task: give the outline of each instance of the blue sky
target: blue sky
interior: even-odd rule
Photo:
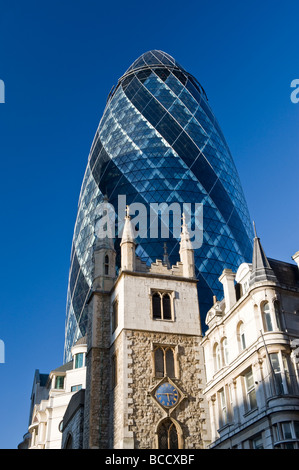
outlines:
[[[298,137],[299,105],[290,102],[291,80],[299,78],[298,55],[298,27],[299,5],[297,0],[203,1],[115,1],[111,3],[92,0],[53,0],[49,2],[12,0],[0,3],[0,77],[5,83],[5,104],[0,104],[1,210],[0,337],[5,343],[5,363],[0,365],[0,448],[16,448],[27,428],[31,389],[35,368],[45,373],[61,365],[63,356],[66,295],[71,243],[80,189],[90,147],[110,89],[135,59],[148,50],[159,49],[169,53],[203,85],[229,145],[237,166],[251,215],[268,256],[292,262],[291,257],[299,248],[298,185],[299,163]]]

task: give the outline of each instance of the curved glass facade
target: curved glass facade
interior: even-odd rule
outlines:
[[[211,307],[213,294],[221,299],[222,289],[218,279],[224,268],[236,269],[242,262],[251,260],[253,236],[247,206],[234,162],[222,132],[210,107],[204,90],[194,77],[183,69],[173,58],[163,51],[148,51],[137,59],[121,78],[108,97],[106,106],[92,144],[81,189],[72,245],[67,304],[65,348],[65,360],[68,360],[71,346],[80,336],[85,334],[87,317],[85,305],[92,285],[92,249],[95,239],[94,230],[97,217],[97,208],[105,195],[117,211],[119,195],[126,195],[126,203],[140,202],[146,206],[152,203],[201,203],[203,208],[203,244],[195,250],[196,273],[198,280],[199,299],[203,324],[206,312]],[[170,263],[175,264],[179,259],[179,240],[174,237],[166,239],[147,237],[138,239],[137,254],[148,263],[163,258],[163,242],[167,241]],[[115,244],[119,259],[119,240],[116,236]]]

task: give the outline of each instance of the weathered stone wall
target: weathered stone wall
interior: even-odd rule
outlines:
[[[183,435],[183,447],[187,449],[203,448],[207,440],[206,425],[206,408],[202,401],[202,384],[204,384],[203,356],[199,345],[200,337],[194,336],[137,331],[129,330],[122,333],[116,341],[115,347],[119,355],[119,373],[122,378],[118,386],[114,391],[114,434],[115,438],[114,446],[120,447],[125,434],[129,436],[134,436],[134,440],[131,444],[134,448],[147,449],[157,448],[156,433],[159,422],[168,415],[155,400],[152,392],[155,387],[162,379],[154,377],[152,354],[153,344],[164,344],[177,346],[178,371],[179,377],[172,380],[178,388],[187,397],[175,408],[170,410],[169,415],[180,425]]]
[[[84,421],[84,448],[108,448],[109,444],[109,411],[110,365],[109,347],[110,341],[110,296],[104,293],[100,293],[94,295],[89,308],[88,331],[88,345],[86,359],[86,366],[87,370]]]
[[[72,441],[72,449],[82,449],[83,445],[83,424],[84,408],[80,407],[74,415],[68,424],[63,431],[61,448],[64,449],[66,445],[69,435],[71,435]]]

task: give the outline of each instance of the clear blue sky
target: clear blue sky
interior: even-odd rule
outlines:
[[[290,101],[291,81],[299,77],[298,55],[299,31],[298,27],[299,1],[253,0],[201,1],[153,0],[149,2],[131,1],[68,0],[34,1],[0,1],[0,79],[5,80],[6,103],[0,105],[1,206],[0,337],[5,343],[6,353],[5,364],[0,364],[0,448],[16,448],[27,428],[31,389],[35,368],[45,373],[61,365],[63,357],[66,295],[71,244],[79,193],[91,143],[111,88],[134,60],[149,49],[160,49],[170,54],[201,82],[228,142],[240,175],[250,212],[268,256],[292,262],[291,257],[299,248],[298,185],[299,157],[299,106]]]

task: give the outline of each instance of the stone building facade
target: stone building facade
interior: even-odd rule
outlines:
[[[25,434],[23,442],[17,448],[42,449],[60,449],[62,441],[63,423],[65,419],[65,415],[70,417],[68,410],[70,402],[78,391],[86,389],[86,368],[85,364],[86,344],[86,337],[79,339],[72,349],[72,360],[69,362],[51,371],[50,374],[41,374],[36,369],[32,390],[28,432]]]
[[[205,357],[207,380],[204,392],[209,404],[212,440],[211,447],[221,449],[233,448],[242,449],[250,449],[299,448],[299,382],[298,378],[299,348],[299,275],[298,265],[267,259],[260,242],[259,238],[255,235],[252,265],[243,263],[235,274],[225,269],[220,279],[224,288],[224,298],[220,303],[217,299],[207,315],[206,321],[208,329],[202,342]],[[298,264],[299,252],[293,258]]]

